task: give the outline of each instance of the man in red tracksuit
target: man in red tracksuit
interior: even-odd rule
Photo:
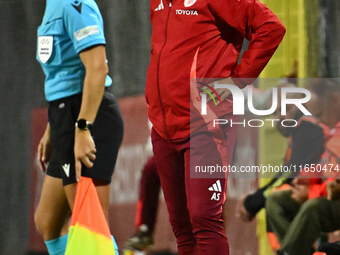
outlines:
[[[190,84],[191,78],[207,78],[229,84],[234,83],[239,87],[244,87],[256,79],[272,56],[283,38],[285,29],[276,16],[264,5],[254,0],[151,0],[152,46],[150,63],[147,74],[146,91],[146,99],[149,106],[148,114],[153,125],[152,136],[153,147],[157,168],[169,213],[169,217],[177,240],[179,255],[214,255],[229,254],[229,250],[222,219],[222,208],[226,198],[226,178],[191,178],[190,173],[192,166],[201,162],[224,165],[230,163],[236,135],[235,127],[211,128],[211,123],[192,115],[198,113],[191,106],[192,98]],[[222,116],[229,120],[234,118],[232,114],[232,101],[229,97],[221,107],[216,107],[212,110],[217,117]],[[249,46],[238,64],[239,55],[245,38],[249,39]],[[229,92],[219,90],[222,101],[228,96]],[[189,130],[195,127],[195,134]]]

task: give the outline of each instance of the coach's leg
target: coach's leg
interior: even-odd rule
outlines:
[[[53,177],[46,175],[44,181],[42,189],[41,196],[38,206],[36,210],[34,218],[36,226],[38,231],[43,237],[45,241],[50,254],[64,254],[65,249],[67,240],[68,224],[69,218],[71,213],[65,193],[63,187],[62,183],[62,179]]]
[[[169,219],[173,229],[177,242],[178,251],[179,255],[196,255],[194,252],[195,240],[192,231],[189,214],[187,208],[187,204],[185,188],[184,173],[184,160],[183,153],[175,150],[170,143],[162,138],[153,129],[152,134],[153,147],[157,171],[159,175],[162,189],[169,214]]]
[[[223,207],[226,197],[226,185],[227,179],[191,179],[185,183],[187,183],[187,196],[189,197],[188,206],[194,234],[196,240],[195,255],[229,255],[229,247],[227,238],[225,234],[224,223],[222,215],[223,213]],[[214,184],[216,186],[218,191],[209,191],[209,188],[213,187]]]
[[[188,202],[188,208],[196,240],[195,255],[225,255],[229,254],[229,247],[227,238],[225,234],[224,224],[222,215],[224,202],[226,201],[227,181],[227,174],[222,172],[213,174],[196,172],[197,166],[206,167],[206,171],[209,167],[224,166],[228,166],[231,161],[236,137],[237,130],[228,126],[220,127],[215,127],[211,125],[207,125],[202,127],[194,133],[191,134],[190,145],[190,150],[186,151],[185,156],[186,191]],[[234,118],[233,116],[226,116],[226,118]]]
[[[197,166],[223,166],[223,160],[220,155],[214,140],[210,133],[202,133],[191,138],[190,149],[185,152],[186,191],[188,202],[188,208],[193,228],[193,232],[196,240],[195,255],[225,255],[229,254],[228,240],[225,234],[224,225],[222,217],[223,209],[223,205],[226,199],[226,192],[227,180],[222,173],[222,178],[217,178],[212,174],[210,179],[204,172],[203,178],[192,178],[191,173]],[[225,156],[227,151],[224,151]]]

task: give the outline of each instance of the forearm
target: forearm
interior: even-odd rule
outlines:
[[[82,101],[81,107],[78,119],[85,119],[92,123],[94,122],[104,93],[106,75],[107,73],[107,69],[102,68],[97,70],[87,70],[84,82]]]
[[[48,134],[50,137],[50,124],[48,121],[47,123],[45,131],[45,134]]]
[[[105,87],[105,82],[108,71],[108,67],[106,63],[106,55],[104,46],[96,46],[80,53],[80,57],[85,67],[86,71],[83,88],[83,92],[81,108],[79,114],[78,119],[84,119],[92,123],[94,122],[101,102],[102,100]]]
[[[95,121],[98,110],[101,103],[104,91],[105,85],[105,78],[107,73],[107,69],[106,65],[103,65],[104,68],[90,68],[86,69],[86,74],[84,82],[82,101],[81,107],[78,119],[84,119],[92,123]],[[90,132],[87,130],[82,130],[76,127],[75,132],[75,139],[74,152],[75,158],[76,178],[79,182],[81,174],[81,164],[83,164],[90,169],[93,165],[93,162],[96,158],[96,151],[95,144]]]

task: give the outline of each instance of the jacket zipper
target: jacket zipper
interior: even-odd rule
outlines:
[[[166,115],[164,106],[161,98],[160,85],[160,66],[161,58],[162,54],[167,42],[168,24],[169,19],[172,5],[172,0],[170,0],[168,13],[167,16],[165,28],[165,37],[164,42],[161,49],[158,57],[157,70],[157,88],[159,100],[160,103],[163,116],[163,129],[168,140],[170,140],[170,138],[167,127],[166,122]]]

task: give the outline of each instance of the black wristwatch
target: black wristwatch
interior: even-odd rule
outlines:
[[[75,123],[75,127],[79,128],[81,130],[89,130],[91,131],[93,126],[92,123],[91,123],[88,121],[84,119],[80,119]]]

